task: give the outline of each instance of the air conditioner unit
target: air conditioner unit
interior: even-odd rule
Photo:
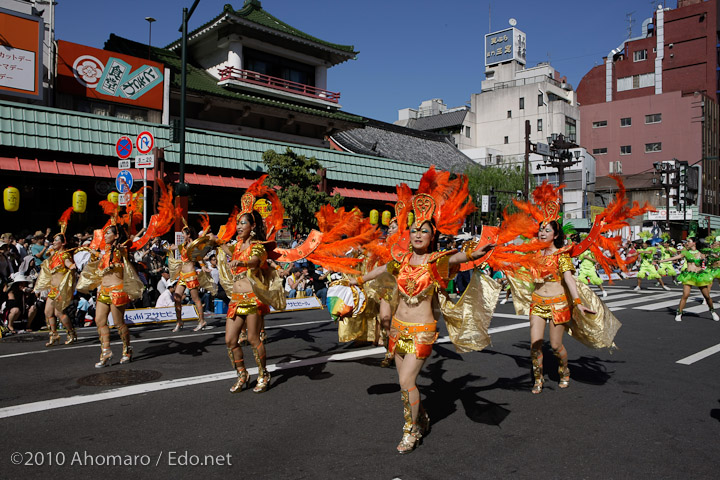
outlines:
[[[618,174],[622,174],[622,165],[621,161],[616,161],[615,164],[615,173]]]
[[[615,170],[615,163],[617,162],[612,161],[610,162],[609,163],[609,173],[611,174],[615,173],[614,168]]]

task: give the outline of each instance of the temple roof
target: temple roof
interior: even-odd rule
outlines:
[[[205,35],[215,30],[220,30],[224,33],[236,33],[250,36],[247,31],[248,28],[255,30],[260,39],[271,43],[282,42],[278,44],[286,46],[288,41],[294,42],[297,50],[329,61],[334,65],[353,58],[357,55],[353,45],[343,45],[324,41],[297,29],[283,22],[263,9],[260,0],[245,0],[243,7],[237,11],[230,4],[226,4],[220,14],[188,34],[188,41]],[[180,49],[182,39],[178,39],[165,47],[170,50]]]
[[[329,110],[255,95],[229,90],[217,85],[218,80],[203,69],[188,62],[187,69],[187,90],[217,97],[260,104],[317,116],[358,123],[362,122],[362,117],[342,112]],[[181,57],[176,53],[168,49],[152,46],[150,59],[163,64],[171,70],[170,81],[172,88],[180,89],[181,83]],[[111,34],[104,47],[107,50],[141,58],[148,57],[148,45],[136,42]]]

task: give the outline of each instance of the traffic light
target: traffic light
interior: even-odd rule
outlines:
[[[491,212],[495,212],[497,208],[497,196],[493,195],[492,194],[489,198],[489,209]]]

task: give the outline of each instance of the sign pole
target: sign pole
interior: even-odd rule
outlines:
[[[143,224],[143,228],[147,228],[147,193],[146,195],[147,189],[147,168],[143,168]]]

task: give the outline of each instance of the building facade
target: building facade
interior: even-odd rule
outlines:
[[[602,64],[595,67],[583,77],[578,87],[582,124],[581,142],[597,159],[598,176],[617,173],[634,175],[653,171],[655,163],[677,159],[700,168],[700,179],[698,205],[702,213],[720,215],[720,129],[720,110],[718,106],[720,60],[718,38],[719,26],[717,0],[679,0],[676,9],[658,7],[651,17],[643,22],[640,36],[626,40],[610,52]]]

